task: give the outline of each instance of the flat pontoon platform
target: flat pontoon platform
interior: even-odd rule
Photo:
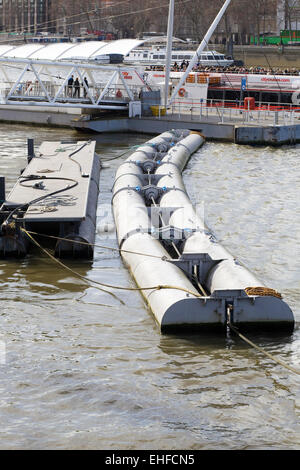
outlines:
[[[80,142],[75,143],[43,142],[39,149],[39,156],[33,157],[25,169],[7,198],[7,203],[14,205],[25,204],[51,193],[57,193],[29,206],[24,216],[25,222],[54,222],[81,221],[85,219],[87,211],[89,189],[95,157],[95,142]]]
[[[1,220],[0,253],[5,256],[10,255],[26,255],[28,247],[28,241],[21,228],[37,231],[42,234],[54,235],[59,238],[54,249],[57,256],[92,256],[96,227],[96,213],[99,189],[100,167],[100,160],[95,151],[95,141],[79,141],[75,142],[43,142],[37,154],[29,157],[27,166],[22,172],[12,190],[2,205],[0,211]]]

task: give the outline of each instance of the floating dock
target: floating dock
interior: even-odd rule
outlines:
[[[231,142],[238,144],[280,145],[300,142],[298,80],[295,74],[292,80],[275,76],[266,76],[251,74],[219,74],[209,77],[198,74],[197,79],[190,68],[193,61],[197,60],[199,51],[203,49],[205,37],[185,72],[174,72],[170,74],[172,94],[167,107],[164,99],[166,75],[163,70],[148,71],[146,67],[141,68],[122,64],[100,64],[94,50],[99,46],[88,43],[80,45],[66,44],[62,48],[52,45],[48,57],[47,46],[29,45],[18,48],[7,45],[0,55],[2,78],[0,85],[0,121],[66,127],[95,132],[140,132],[150,134],[163,133],[166,129],[183,127],[203,132],[207,139]],[[125,57],[140,41],[126,39],[119,41],[111,47],[121,47]],[[68,80],[73,75],[80,78],[79,88],[68,87]],[[262,92],[276,92],[276,100],[272,93],[271,102],[264,102]],[[76,47],[80,49],[81,60],[73,60]],[[248,100],[254,98],[253,93],[258,94],[258,106]],[[286,79],[290,83],[287,89],[283,85]],[[183,86],[176,91],[180,81]],[[88,77],[88,84],[82,77]],[[281,102],[286,99],[290,104]],[[221,10],[216,21],[220,19]],[[227,90],[231,94],[226,97]],[[273,86],[276,81],[275,91]]]
[[[297,116],[293,123],[283,123],[275,124],[271,122],[252,119],[244,123],[240,119],[235,121],[226,118],[222,119],[217,113],[209,118],[192,116],[187,113],[168,115],[159,117],[142,115],[129,117],[128,113],[122,114],[118,111],[113,111],[109,114],[101,111],[95,112],[86,109],[74,108],[69,109],[29,106],[23,106],[17,105],[0,105],[0,122],[9,122],[57,127],[65,127],[87,132],[103,133],[128,132],[154,135],[162,133],[173,128],[181,129],[182,127],[201,132],[205,135],[207,140],[239,144],[280,146],[281,145],[293,145],[300,142],[300,124]]]
[[[43,142],[35,156],[32,146],[28,159],[28,164],[19,177],[14,187],[3,203],[0,209],[1,230],[0,239],[0,253],[1,257],[10,256],[25,256],[29,247],[29,241],[22,228],[42,234],[60,237],[55,246],[55,253],[56,257],[81,256],[91,258],[93,254],[93,244],[95,239],[96,225],[96,213],[99,188],[100,166],[100,160],[95,151],[95,141],[80,141],[76,142]]]
[[[292,312],[279,293],[265,285],[243,266],[224,248],[217,241],[196,212],[190,201],[182,180],[182,172],[191,155],[204,144],[204,138],[198,133],[194,133],[187,130],[173,130],[164,133],[141,146],[120,166],[117,172],[113,189],[113,211],[117,229],[118,241],[123,259],[140,289],[162,332],[187,329],[201,331],[210,329],[224,331],[229,323],[242,329],[268,330],[277,329],[282,331],[293,330],[294,320]]]
[[[187,114],[180,114],[171,116],[151,117],[147,116],[128,118],[119,118],[116,116],[109,119],[97,119],[73,121],[72,126],[76,129],[81,130],[92,131],[97,133],[112,132],[131,132],[152,135],[163,133],[170,129],[181,129],[182,127],[203,133],[208,141],[235,143],[241,145],[269,145],[274,146],[289,145],[293,145],[300,142],[300,125],[298,120],[293,124],[289,124],[285,125],[281,124],[275,125],[270,122],[259,123],[254,120],[249,123],[244,124],[238,121],[222,120],[217,116],[206,119],[192,118]]]

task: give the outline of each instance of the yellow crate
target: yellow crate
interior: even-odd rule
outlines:
[[[156,106],[150,106],[150,108],[152,112],[153,116],[164,116],[166,113],[166,108],[163,107],[158,105],[154,105]]]

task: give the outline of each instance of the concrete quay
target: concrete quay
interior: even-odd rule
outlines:
[[[145,116],[130,118],[123,114],[119,115],[115,112],[110,114],[92,114],[87,110],[76,108],[42,107],[10,105],[0,105],[0,122],[11,122],[24,124],[53,126],[73,128],[80,131],[100,133],[115,132],[134,132],[152,135],[161,133],[170,129],[185,128],[202,132],[208,140],[254,145],[271,145],[275,146],[295,144],[300,142],[300,123],[297,118],[287,123],[282,120],[278,124],[274,124],[274,119],[265,116],[259,120],[251,115],[252,119],[246,119],[244,114],[231,116],[221,115],[219,109],[207,116],[194,116],[189,113],[173,114],[158,117],[152,116]]]
[[[74,128],[87,130],[99,133],[108,132],[133,132],[149,134],[158,134],[173,129],[185,128],[203,133],[207,140],[253,145],[269,145],[273,146],[288,145],[293,145],[300,142],[300,124],[280,125],[274,125],[266,123],[265,125],[257,125],[253,123],[247,125],[236,122],[221,122],[217,119],[203,120],[192,119],[187,116],[177,116],[177,118],[173,115],[172,117],[164,116],[159,119],[155,117],[128,118],[120,119],[115,118],[109,120],[101,119],[86,121],[77,121],[73,126]]]

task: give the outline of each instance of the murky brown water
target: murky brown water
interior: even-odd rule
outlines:
[[[286,370],[235,337],[161,336],[139,293],[122,291],[114,297],[82,283],[36,251],[21,261],[0,261],[1,276],[0,345],[6,353],[0,365],[0,449],[300,449],[300,412],[299,377]],[[194,203],[204,202],[206,221],[221,242],[269,286],[279,290],[293,310],[298,323],[300,319],[300,218],[299,199],[300,177],[300,146],[276,149],[242,147],[226,144],[207,143],[199,153],[193,157],[183,175],[187,188]],[[26,137],[33,137],[37,146],[44,140],[83,139],[92,137],[72,131],[0,124],[0,174],[6,175],[8,192],[26,161]],[[92,279],[122,285],[134,285],[117,254],[96,247],[94,263],[71,262],[72,268]],[[250,336],[258,345],[294,367],[300,368],[300,335],[298,327],[291,337]],[[119,155],[127,149],[148,140],[148,136],[119,134],[96,136],[98,153],[107,158]],[[111,160],[102,171],[98,213],[98,225],[113,221],[109,209],[113,176],[121,160]],[[96,243],[116,247],[114,237],[99,233]]]

